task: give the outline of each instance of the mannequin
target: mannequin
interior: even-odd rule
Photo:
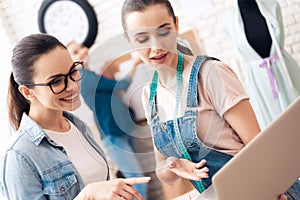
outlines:
[[[249,43],[256,52],[263,58],[267,57],[271,54],[270,53],[272,42],[272,40],[268,29],[267,24],[265,19],[261,13],[255,0],[238,0],[238,5],[240,9],[242,19],[244,23],[245,32],[247,39]]]
[[[228,12],[228,16],[224,22],[224,30],[231,41],[236,47],[236,49],[240,56],[241,69],[245,78],[243,82],[246,90],[250,98],[250,101],[253,107],[262,131],[265,128],[284,111],[286,107],[296,99],[300,93],[300,66],[284,48],[284,29],[280,6],[277,0],[237,0],[232,11]]]

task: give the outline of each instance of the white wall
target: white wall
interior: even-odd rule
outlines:
[[[1,92],[0,101],[0,123],[1,127],[0,142],[0,157],[3,150],[6,142],[11,133],[11,129],[9,125],[7,114],[6,103],[7,86],[9,77],[11,71],[10,58],[11,60],[12,50],[13,46],[17,40],[26,35],[38,31],[35,18],[37,14],[36,10],[39,5],[41,1],[37,1],[31,0],[32,1],[12,0],[0,0],[0,54],[1,58],[0,71],[0,94]]]
[[[8,83],[9,73],[10,71],[9,60],[11,56],[11,45],[4,31],[4,29],[0,28],[0,56],[0,63],[1,61],[0,68],[0,119],[1,130],[0,139],[0,156],[1,158],[1,153],[4,146],[5,146],[5,142],[8,138],[10,134],[10,128],[8,124],[6,105],[7,84]],[[0,27],[2,27],[1,20],[0,22]]]
[[[234,5],[236,0],[212,0],[208,1],[198,0],[170,0],[174,8],[175,12],[179,17],[181,31],[190,28],[195,28],[200,42],[208,53],[224,58],[236,57],[234,53],[234,49],[223,33],[220,24],[226,14]],[[38,32],[37,21],[37,12],[42,0],[32,0],[28,1],[16,0],[0,0],[0,16],[9,38],[12,43],[14,43],[19,39],[24,36],[31,33]],[[99,33],[97,38],[97,42],[101,42],[111,37],[112,36],[122,32],[120,11],[123,0],[112,0],[108,1],[104,0],[89,0],[90,4],[94,7],[98,16],[99,26]],[[282,10],[286,36],[286,49],[300,62],[300,0],[279,0]],[[203,1],[205,6],[210,1],[213,9],[208,12],[196,13],[192,13],[187,9],[195,7],[194,5],[190,6],[188,2],[193,3],[198,2],[199,11],[204,6],[200,5]]]
[[[196,3],[200,9],[208,5],[209,1],[195,0],[170,0],[173,5],[175,12],[179,17],[180,25],[180,29],[183,31],[191,28],[195,30],[199,42],[207,53],[220,59],[232,65],[238,74],[240,74],[238,57],[234,47],[225,36],[220,25],[225,15],[234,5],[236,0],[211,0],[211,11],[199,13],[194,12],[192,13],[187,9],[195,7]],[[1,58],[0,77],[0,118],[1,130],[0,141],[3,141],[2,136],[10,129],[2,127],[7,127],[7,116],[5,108],[5,104],[7,85],[7,81],[10,70],[10,59],[12,46],[21,38],[29,34],[38,32],[37,17],[37,13],[42,0],[0,0],[0,52]],[[99,33],[95,42],[102,42],[113,36],[122,32],[120,11],[123,0],[89,0],[90,4],[93,5],[98,16],[99,26]],[[287,51],[291,53],[294,58],[300,63],[300,0],[279,0],[282,9],[286,40],[285,47]],[[201,7],[199,6],[201,2],[206,2]],[[192,7],[189,3],[193,4]]]

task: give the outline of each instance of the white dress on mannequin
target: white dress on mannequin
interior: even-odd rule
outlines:
[[[230,13],[224,25],[225,31],[230,39],[236,46],[240,54],[242,62],[242,69],[246,80],[245,87],[262,130],[279,115],[291,103],[299,96],[300,90],[300,68],[297,62],[283,49],[284,45],[284,33],[280,6],[276,0],[266,0],[262,1],[256,1],[260,11],[266,20],[269,31],[272,38],[272,44],[269,58],[263,58],[252,48],[247,39],[240,10],[237,1],[234,11]],[[269,71],[267,68],[269,63]]]

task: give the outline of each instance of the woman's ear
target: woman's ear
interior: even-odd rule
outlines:
[[[174,17],[176,18],[175,27],[175,29],[178,33],[179,29],[179,25],[178,16]]]
[[[30,89],[24,85],[20,85],[19,88],[18,88],[20,92],[24,97],[25,98],[30,101],[34,100],[35,98],[36,100],[36,97],[31,89]]]

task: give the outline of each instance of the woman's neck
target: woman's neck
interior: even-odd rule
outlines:
[[[242,10],[247,10],[252,9],[257,7],[257,3],[256,0],[238,0],[238,5],[240,9],[240,10],[244,11]]]
[[[159,69],[157,70],[159,73],[159,82],[162,86],[167,87],[173,88],[176,84],[177,80],[177,60],[176,59],[176,64],[174,64],[176,67],[172,67],[164,68],[160,70]],[[188,83],[189,75],[189,74],[191,70],[191,63],[195,62],[194,61],[194,57],[185,57],[184,62],[184,66],[182,75],[183,81],[187,81]]]
[[[158,70],[159,76],[159,83],[164,87],[171,87],[175,84],[174,83],[176,84],[176,71],[174,69],[168,68],[170,69],[166,69]]]
[[[43,110],[39,108],[31,107],[29,113],[29,117],[38,123],[41,128],[54,131],[61,132],[65,132],[69,130],[70,129],[70,125],[68,121],[63,117],[62,111],[61,111],[46,109],[47,110],[43,109]]]
[[[156,65],[155,67],[159,74],[159,81],[162,86],[167,87],[171,87],[175,84],[174,83],[176,84],[176,80],[177,68],[178,60],[177,55],[173,60],[170,66],[160,65]]]

